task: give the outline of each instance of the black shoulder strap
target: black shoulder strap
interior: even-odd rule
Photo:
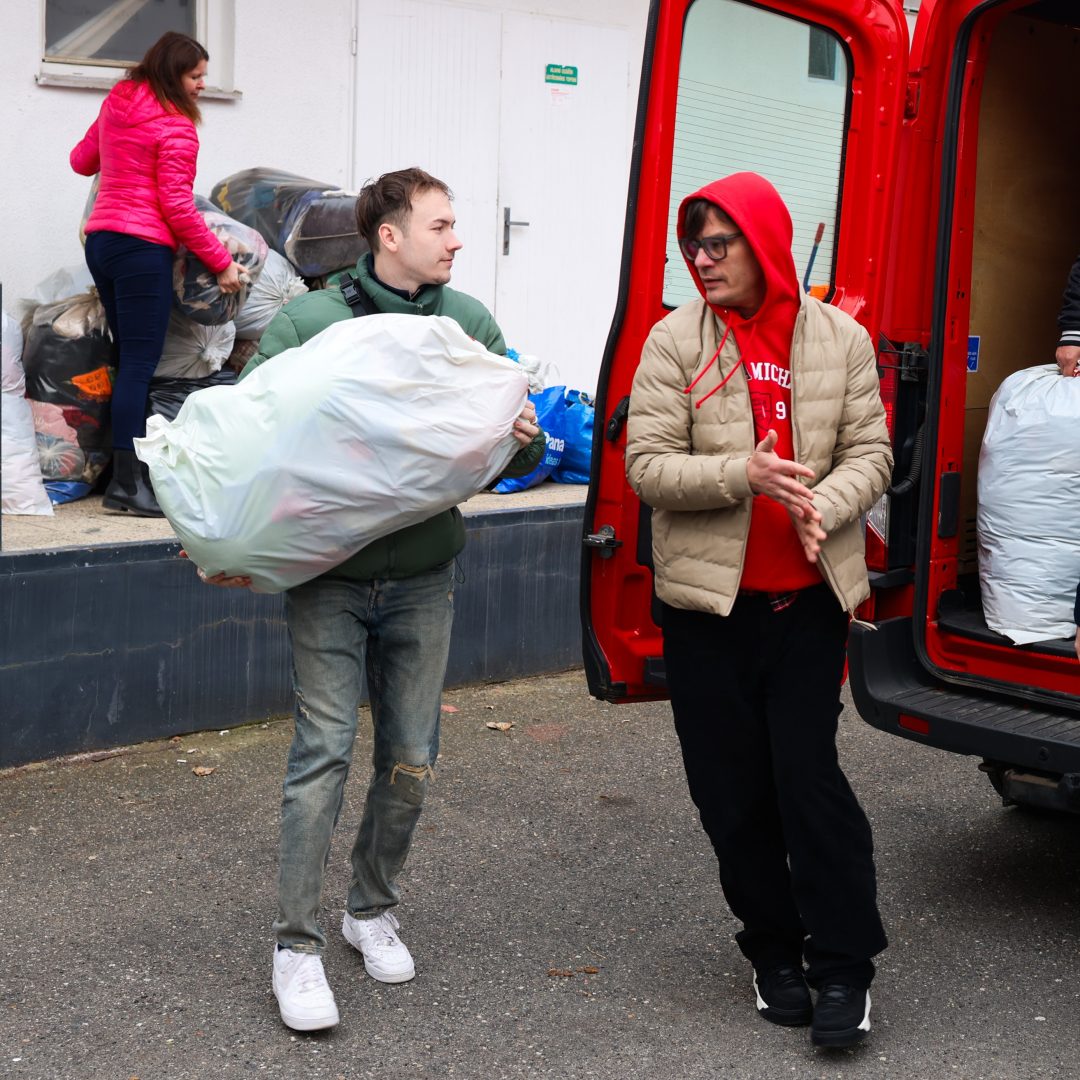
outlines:
[[[353,275],[346,273],[341,280],[340,287],[342,294],[352,313],[353,317],[359,317],[378,313],[373,302],[360,286],[359,282]]]

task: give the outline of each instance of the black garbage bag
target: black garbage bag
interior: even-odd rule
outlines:
[[[38,453],[44,479],[51,495],[61,492],[69,499],[86,495],[111,458],[110,404],[115,373],[113,346],[102,305],[94,289],[86,293],[36,307],[26,329],[23,356],[27,397],[31,403]]]
[[[237,373],[231,369],[226,368],[202,378],[155,377],[150,380],[147,415],[158,414],[169,420],[175,420],[184,402],[194,392],[212,386],[233,385],[237,380]]]

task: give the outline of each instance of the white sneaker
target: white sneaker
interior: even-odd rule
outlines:
[[[339,1023],[339,1015],[333,993],[326,980],[322,960],[318,955],[286,949],[275,949],[273,967],[273,988],[283,1022],[294,1031],[311,1031],[333,1027]]]
[[[366,972],[373,978],[384,983],[398,983],[410,980],[415,976],[415,967],[411,953],[395,932],[401,927],[398,921],[388,910],[371,919],[357,919],[346,912],[343,919],[342,932],[347,941],[363,955]]]

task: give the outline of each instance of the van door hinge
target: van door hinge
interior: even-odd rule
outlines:
[[[909,79],[906,84],[904,110],[904,120],[912,120],[916,118],[918,113],[920,101],[921,89],[921,85],[919,81],[915,79]]]
[[[351,28],[350,39],[350,47],[351,55],[356,56],[358,52],[358,27],[354,24]]]
[[[617,540],[614,526],[604,525],[595,533],[588,534],[583,540],[584,546],[597,548],[599,555],[603,558],[611,558],[617,548],[623,546],[623,541]]]
[[[926,349],[916,343],[904,343],[899,353],[899,376],[902,381],[920,381],[928,371],[929,363],[929,354]]]

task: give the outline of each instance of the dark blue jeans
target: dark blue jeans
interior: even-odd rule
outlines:
[[[874,975],[872,957],[887,946],[876,903],[876,881],[870,825],[839,765],[835,742],[849,618],[825,584],[803,590],[789,607],[774,612],[766,596],[740,595],[728,617],[664,606],[662,618],[668,686],[691,794],[718,859],[721,885],[732,912],[744,925],[735,940],[757,970],[807,960],[807,979],[815,988],[834,981],[866,988]]]
[[[101,298],[118,355],[118,373],[113,390],[111,410],[113,449],[133,450],[133,438],[144,436],[149,382],[160,360],[172,305],[172,274],[174,254],[169,247],[117,232],[99,231],[88,234],[86,241],[86,262]]]

